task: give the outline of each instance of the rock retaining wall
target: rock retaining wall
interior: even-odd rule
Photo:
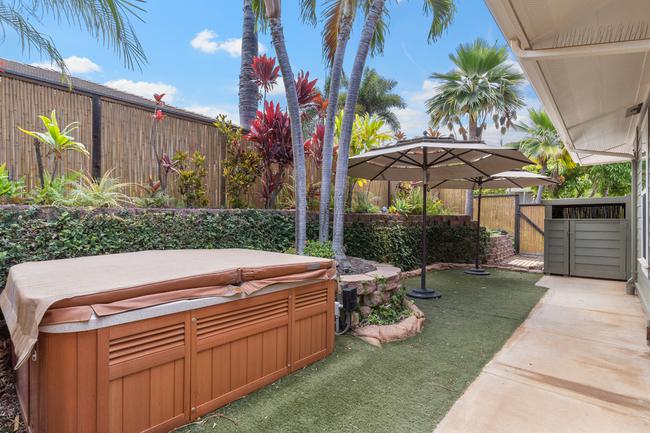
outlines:
[[[511,236],[508,234],[504,234],[497,236],[491,236],[489,240],[489,247],[488,252],[485,258],[485,262],[488,264],[495,264],[500,263],[516,254],[514,248]]]

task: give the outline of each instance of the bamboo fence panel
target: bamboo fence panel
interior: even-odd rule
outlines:
[[[38,116],[43,115],[50,116],[52,110],[56,110],[57,119],[62,129],[66,124],[76,121],[80,122],[79,129],[73,134],[79,142],[85,144],[88,151],[92,153],[92,101],[90,97],[29,82],[2,76],[0,80],[0,164],[6,162],[12,179],[24,178],[28,189],[39,184],[34,145],[34,139],[16,129],[19,126],[27,130],[43,130],[43,125]],[[76,152],[66,152],[63,158],[62,167],[64,171],[74,170],[87,172],[90,170],[91,158]],[[47,149],[41,145],[45,169],[50,172],[54,169],[51,159],[47,157]]]
[[[520,252],[524,254],[544,254],[544,235],[538,232],[523,216],[520,221]],[[543,231],[544,230],[545,208],[543,205],[520,205],[520,212],[532,221],[538,227]]]
[[[439,197],[445,207],[450,210],[452,214],[465,214],[466,190],[450,189],[439,189]]]
[[[102,173],[110,171],[113,176],[132,183],[131,193],[136,194],[142,190],[138,185],[146,184],[149,177],[157,180],[157,165],[150,143],[152,131],[152,111],[139,108],[112,101],[102,100]],[[221,161],[225,156],[225,138],[211,125],[194,122],[170,115],[166,115],[163,121],[157,123],[154,132],[156,148],[172,157],[176,151],[184,151],[190,154],[197,150],[205,155],[207,175],[206,180],[210,204],[212,207],[219,205],[221,199],[222,171]],[[168,194],[178,197],[178,187],[175,176],[169,175]]]
[[[481,210],[481,225],[489,229],[495,229],[504,230],[511,234],[515,234],[515,196],[483,196]],[[478,204],[478,200],[475,196],[473,210],[474,212],[473,219],[477,220]]]

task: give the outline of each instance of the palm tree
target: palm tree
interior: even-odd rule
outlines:
[[[547,113],[543,110],[528,109],[528,111],[531,123],[515,125],[515,129],[524,133],[524,138],[509,145],[517,148],[539,166],[540,174],[546,175],[550,173],[553,178],[557,180],[562,173],[575,165],[564,145],[556,129],[552,123]],[[539,185],[536,198],[536,203],[541,203],[544,187]]]
[[[305,159],[300,107],[296,85],[289,58],[286,48],[281,17],[281,0],[264,0],[263,4],[273,43],[284,82],[288,110],[291,122],[291,130],[293,153],[294,186],[296,206],[295,220],[296,228],[296,250],[298,254],[303,254],[306,241],[306,220],[307,216],[306,177]]]
[[[252,62],[254,57],[258,56],[258,38],[256,26],[256,19],[251,0],[243,0],[243,16],[242,35],[241,62],[239,82],[239,112],[240,126],[245,129],[249,129],[251,121],[255,118],[258,105],[258,89],[253,80]]]
[[[41,55],[47,55],[67,76],[67,69],[63,57],[56,47],[51,37],[41,31],[37,26],[45,15],[53,16],[59,23],[74,25],[88,32],[106,46],[113,48],[122,59],[126,68],[141,67],[147,61],[142,47],[134,31],[130,18],[134,17],[140,19],[138,14],[144,11],[141,5],[144,0],[67,0],[35,1],[20,0],[16,1],[0,1],[0,27],[11,29],[18,35],[23,51],[35,50]]]
[[[356,110],[357,113],[362,114],[366,113],[370,115],[375,115],[383,120],[390,126],[393,131],[398,131],[400,128],[400,124],[395,113],[391,110],[398,109],[402,109],[406,107],[406,103],[402,97],[395,93],[391,93],[398,83],[397,81],[385,78],[378,74],[376,70],[371,68],[367,68],[364,73],[360,87]],[[347,97],[344,92],[340,95]]]
[[[334,223],[333,246],[337,258],[341,259],[345,257],[343,246],[345,199],[345,191],[347,180],[349,150],[361,82],[366,60],[374,38],[379,47],[383,44],[383,36],[385,32],[385,21],[381,20],[385,16],[384,6],[386,0],[374,0],[364,3],[366,15],[353,65],[348,87],[348,94],[345,105],[339,145],[339,153],[335,181],[334,204]],[[428,41],[434,41],[445,30],[452,20],[455,8],[453,0],[424,0],[424,13],[433,15],[429,30]],[[334,101],[331,94],[329,99]]]
[[[453,133],[457,132],[466,140],[481,140],[483,131],[487,128],[487,118],[491,116],[497,129],[504,133],[511,126],[517,110],[523,106],[519,88],[524,81],[524,76],[508,64],[508,53],[506,47],[492,46],[480,38],[471,43],[462,44],[457,47],[456,53],[449,56],[456,68],[446,73],[433,73],[430,77],[438,82],[436,93],[426,101],[426,108],[431,118],[431,124],[435,127],[446,126]],[[466,213],[472,215],[473,192],[468,189],[466,197]]]
[[[329,239],[329,220],[330,204],[329,200],[331,188],[333,150],[335,131],[335,120],[337,115],[340,87],[344,83],[343,64],[345,53],[356,14],[362,6],[367,13],[369,1],[351,0],[331,0],[327,5],[323,14],[325,24],[322,32],[324,57],[331,70],[325,85],[327,96],[330,102],[326,113],[321,176],[321,187],[319,217],[319,241],[324,242]],[[385,21],[380,17],[371,41],[372,50],[379,53],[383,48]],[[312,22],[316,22],[316,2],[312,0],[301,0],[303,17]]]

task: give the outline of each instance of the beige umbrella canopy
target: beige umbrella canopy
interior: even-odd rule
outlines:
[[[458,179],[442,180],[438,182],[432,182],[430,188],[453,189],[479,189],[478,199],[477,214],[476,246],[475,255],[475,267],[464,272],[473,275],[486,276],[490,273],[480,266],[480,231],[482,188],[521,188],[535,186],[545,186],[558,184],[558,182],[549,177],[534,173],[522,171],[505,171],[486,178],[482,177],[478,177],[465,179]]]
[[[482,142],[458,141],[452,138],[426,137],[400,141],[393,145],[376,149],[350,158],[348,176],[373,180],[410,181],[423,181],[422,243],[421,276],[421,287],[408,292],[409,296],[424,299],[435,299],[441,296],[438,292],[426,288],[426,259],[427,255],[426,234],[426,192],[429,181],[442,181],[450,179],[468,179],[487,178],[497,173],[520,168],[533,163],[517,149],[488,146]]]
[[[349,176],[371,180],[422,181],[424,167],[429,180],[463,179],[481,177],[488,177],[496,173],[519,168],[533,163],[517,149],[489,146],[480,142],[459,141],[449,138],[422,137],[422,138],[401,141],[393,145],[376,149],[350,158],[349,165]]]

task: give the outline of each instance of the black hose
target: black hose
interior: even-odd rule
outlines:
[[[345,315],[347,316],[346,321],[346,326],[342,331],[336,332],[335,333],[336,336],[342,335],[348,332],[351,326],[351,314],[350,312],[346,312]]]

